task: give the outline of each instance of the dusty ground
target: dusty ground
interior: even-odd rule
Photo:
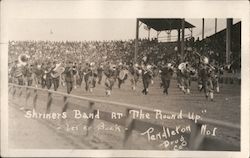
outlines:
[[[196,83],[194,81],[192,84],[191,94],[187,95],[182,93],[176,86],[176,80],[172,81],[168,96],[162,94],[162,89],[159,88],[159,80],[155,80],[154,84],[150,86],[149,94],[146,96],[141,93],[142,85],[140,82],[135,92],[131,90],[128,81],[123,85],[121,89],[118,89],[116,84],[110,97],[105,96],[103,85],[97,85],[93,93],[85,92],[83,86],[72,91],[72,94],[87,97],[133,104],[154,109],[159,109],[169,111],[178,112],[181,110],[185,113],[192,112],[201,115],[203,119],[208,118],[224,121],[236,124],[240,124],[240,85],[223,84],[219,94],[215,94],[215,101],[213,102],[206,100],[203,93],[198,92]],[[21,111],[19,108],[23,106],[25,102],[24,99],[25,94],[24,92],[20,100],[16,97],[12,99],[11,94],[9,99],[10,103],[9,104],[9,132],[10,148],[47,148],[51,149],[64,148],[76,149],[74,148],[86,149],[90,148],[95,149],[121,149],[125,147],[122,145],[124,134],[124,128],[122,127],[120,132],[95,130],[91,129],[88,136],[86,136],[86,130],[68,130],[67,125],[77,125],[82,128],[87,122],[83,120],[67,119],[67,121],[53,120],[47,121],[39,119],[28,119],[24,117],[25,111]],[[146,136],[141,136],[139,132],[134,131],[128,142],[129,145],[126,145],[126,149],[163,149],[159,146],[160,142],[148,142]],[[240,131],[222,128],[218,127],[217,138],[227,142],[239,146],[240,140]],[[37,111],[45,112],[47,100],[47,94],[44,92],[39,92]],[[51,112],[60,112],[63,106],[63,100],[61,96],[55,95],[52,103]],[[96,107],[100,109],[111,111],[119,111],[124,112],[124,108],[106,104],[97,104]],[[72,99],[70,101],[71,109],[77,109],[81,105],[86,105],[89,103]],[[186,123],[175,121],[164,122],[169,126],[183,125]],[[93,127],[98,127],[103,121],[105,125],[111,126],[114,125],[104,121],[98,120],[93,123]],[[30,99],[27,106],[24,108],[32,109],[32,99]],[[66,91],[64,87],[60,87],[59,91],[65,92]],[[206,109],[206,114],[201,112]],[[69,109],[69,115],[71,114]]]

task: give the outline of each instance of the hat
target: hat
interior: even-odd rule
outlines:
[[[146,68],[147,69],[151,69],[153,67],[151,65],[147,65]]]
[[[91,61],[90,66],[94,66],[95,64],[96,63],[92,62]]]
[[[172,65],[173,64],[169,63],[167,65],[168,68],[172,67]]]

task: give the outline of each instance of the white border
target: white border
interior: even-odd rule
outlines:
[[[249,49],[249,2],[245,1],[219,1],[179,1],[175,2],[171,1],[91,1],[53,1],[41,0],[37,1],[31,0],[20,1],[12,0],[3,0],[1,8],[1,34],[1,107],[1,141],[3,156],[23,156],[21,157],[36,156],[48,157],[55,156],[74,156],[115,157],[179,157],[205,157],[242,158],[249,156],[249,89],[250,85],[249,83],[250,77],[249,62],[250,64]],[[8,105],[7,69],[8,71],[7,60],[8,53],[7,49],[8,33],[6,29],[8,26],[8,20],[12,19],[37,18],[108,18],[128,18],[143,17],[184,18],[223,18],[230,17],[242,19],[242,78],[241,101],[241,123],[242,127],[241,134],[241,152],[214,152],[192,151],[175,151],[133,150],[48,150],[9,150],[7,145],[8,131]]]

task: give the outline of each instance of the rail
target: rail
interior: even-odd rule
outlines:
[[[27,86],[23,86],[9,83],[9,93],[14,97],[18,88],[20,91],[17,97],[21,97],[23,93],[22,89],[25,89],[26,93],[25,101],[26,107],[28,103],[28,100],[31,96],[31,90],[33,90],[33,101],[32,106],[35,111],[37,105],[38,91],[42,91],[48,93],[47,98],[46,113],[49,113],[51,108],[53,98],[52,94],[56,94],[63,97],[63,104],[62,112],[66,112],[70,105],[69,104],[68,98],[72,98],[89,102],[87,106],[90,111],[96,113],[96,109],[95,104],[100,103],[108,104],[109,106],[113,105],[121,107],[125,109],[126,114],[121,122],[116,122],[118,121],[111,118],[104,120],[113,123],[117,123],[125,127],[126,129],[124,132],[123,142],[123,146],[126,146],[127,141],[129,138],[133,130],[140,131],[142,130],[140,124],[146,125],[152,125],[159,127],[157,128],[162,128],[163,125],[157,121],[153,123],[148,120],[143,120],[132,117],[129,111],[132,110],[141,110],[151,113],[155,112],[154,109],[146,107],[130,104],[112,101],[103,100],[99,99],[85,97],[81,96],[77,96],[72,94],[68,94],[61,92],[44,89]],[[201,129],[200,127],[204,124],[215,126],[223,128],[227,128],[227,129],[240,131],[240,125],[222,121],[218,120],[211,119],[205,118],[207,119],[197,120],[197,122],[191,121],[192,123],[191,127],[192,131],[189,135],[189,143],[188,148],[191,150],[196,150],[201,149],[205,139],[211,139],[205,135],[201,135]],[[161,113],[167,115],[177,113],[169,111],[161,110]],[[190,121],[189,116],[183,113],[183,120]],[[95,120],[89,119],[86,126],[91,126]],[[111,112],[107,110],[101,110],[100,113],[110,114]],[[229,144],[229,150],[236,148],[234,144],[232,148]],[[87,107],[83,105],[78,105],[85,108]],[[236,147],[239,148],[241,147]]]

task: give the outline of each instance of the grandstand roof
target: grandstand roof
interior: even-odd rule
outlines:
[[[240,35],[241,29],[241,21],[238,22],[232,25],[232,34],[237,33],[240,37],[241,33]],[[214,34],[207,37],[205,38],[216,38],[216,36],[223,36],[224,35],[225,37],[226,33],[226,28]]]
[[[181,29],[182,27],[182,19],[178,19],[168,18],[170,19],[164,18],[139,18],[139,21],[143,22],[145,24],[151,28],[152,28],[157,31],[163,31],[170,30]],[[185,21],[185,28],[194,28],[195,26]]]

